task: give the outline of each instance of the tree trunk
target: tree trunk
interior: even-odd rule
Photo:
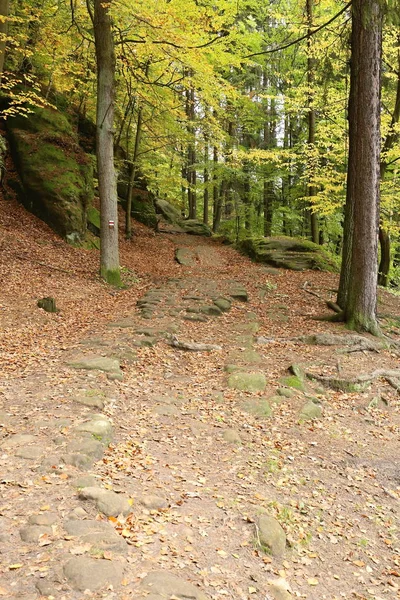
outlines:
[[[9,11],[9,0],[0,0],[0,16],[6,18],[0,21],[0,86],[4,67],[5,56],[6,46],[6,42],[5,38],[7,34],[8,27],[8,23],[7,19]]]
[[[108,11],[110,2],[106,5],[100,0],[93,0],[93,19],[97,68],[97,102],[96,125],[96,147],[101,219],[101,257],[100,274],[109,284],[120,285],[118,233],[117,186],[114,164],[114,134],[113,129],[114,121],[115,85],[115,53],[111,19]],[[88,5],[90,10],[89,0]]]
[[[208,165],[209,157],[209,147],[207,139],[205,139],[204,162],[204,169],[203,173],[204,183],[203,206],[203,220],[204,224],[208,224],[209,200],[209,187],[208,189],[209,175]]]
[[[307,72],[308,94],[307,102],[308,108],[308,151],[313,153],[315,145],[315,134],[316,114],[314,106],[314,93],[313,89],[314,83],[314,76],[315,60],[312,55],[312,37],[311,37],[313,18],[313,4],[314,0],[307,0],[306,5],[308,28],[308,32],[309,36],[307,42],[308,53],[307,64]],[[312,242],[319,244],[318,219],[317,215],[313,207],[313,201],[309,200],[307,212],[310,220],[311,234]],[[309,159],[308,172],[308,177],[307,194],[310,199],[316,196],[316,187],[312,183],[313,175],[311,162]]]
[[[398,59],[397,86],[395,104],[391,120],[389,131],[384,142],[382,152],[383,158],[380,167],[380,176],[382,182],[384,180],[388,164],[386,156],[387,154],[399,140],[399,132],[396,128],[400,118],[400,34],[398,37]],[[391,258],[391,246],[389,233],[381,226],[379,230],[379,237],[381,253],[381,257],[378,272],[378,284],[387,287],[389,283],[389,274]]]
[[[216,233],[218,224],[216,218],[217,216],[219,200],[218,177],[217,173],[218,159],[218,150],[215,145],[213,148],[213,232]]]
[[[341,297],[339,303],[344,310],[345,321],[350,329],[365,330],[377,335],[379,328],[376,317],[377,301],[377,251],[379,216],[380,152],[380,88],[382,41],[382,9],[380,0],[353,0],[352,9],[351,74],[349,108],[349,154],[347,182],[345,225],[346,243],[350,245],[343,257],[342,268],[343,277],[346,281],[347,294],[344,289],[345,304]],[[345,276],[344,271],[349,268],[349,273]]]
[[[131,221],[131,217],[133,193],[135,177],[137,170],[137,164],[142,128],[142,107],[139,107],[138,112],[137,124],[133,157],[132,162],[130,166],[130,174],[128,186],[126,206],[126,212],[125,231],[126,239],[131,239],[132,235]]]

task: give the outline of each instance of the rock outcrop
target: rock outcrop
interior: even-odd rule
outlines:
[[[332,258],[322,247],[307,240],[281,236],[283,237],[257,238],[250,238],[243,240],[238,243],[238,250],[251,257],[254,261],[267,264],[277,268],[281,268],[299,271],[308,270],[337,271],[337,266]]]
[[[80,242],[86,235],[86,212],[92,201],[93,195],[93,176],[92,159],[79,147],[77,135],[67,117],[62,113],[50,108],[36,108],[28,118],[21,116],[12,117],[6,121],[11,151],[21,181],[8,181],[16,189],[21,200],[25,207],[47,223],[59,234],[72,242]]]

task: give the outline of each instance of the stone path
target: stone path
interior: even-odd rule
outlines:
[[[281,411],[300,448],[309,448],[309,433],[296,425],[331,414],[322,394],[305,383],[298,371],[290,375],[266,369],[268,348],[255,344],[259,324],[246,288],[241,281],[197,277],[192,259],[179,276],[149,290],[127,314],[65,351],[63,360],[24,379],[6,383],[2,389],[0,419],[2,438],[0,445],[1,490],[0,511],[1,570],[0,597],[25,600],[41,598],[68,600],[83,598],[170,600],[205,600],[224,598],[279,600],[292,598],[284,559],[300,547],[295,559],[300,569],[307,552],[301,550],[301,535],[290,520],[282,527],[282,509],[287,491],[276,481],[274,469],[278,470],[296,486],[302,477],[310,477],[305,465],[297,465],[297,480],[291,470],[290,450],[281,453],[288,433],[281,433],[270,416]],[[169,345],[171,339],[217,344],[222,349],[205,353],[185,352]],[[334,598],[318,590],[307,598]],[[315,445],[323,434],[316,425]],[[222,259],[207,252],[207,261]],[[204,248],[196,250],[198,256],[204,254]]]

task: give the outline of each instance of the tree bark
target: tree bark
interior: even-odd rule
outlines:
[[[101,246],[101,257],[100,274],[109,284],[120,285],[119,251],[118,240],[117,184],[114,164],[114,135],[115,67],[116,63],[111,19],[109,13],[109,2],[106,6],[101,0],[93,0],[93,20],[97,69],[97,100],[96,123],[96,148],[101,220],[101,230],[100,234]],[[91,8],[88,0],[89,13]]]
[[[382,9],[380,0],[353,0],[352,9],[351,72],[349,108],[349,156],[347,182],[345,229],[351,248],[343,258],[342,267],[343,278],[346,279],[345,304],[342,298],[338,298],[338,303],[344,310],[344,316],[347,326],[351,329],[368,331],[376,335],[380,332],[376,317],[377,303],[377,251],[379,216],[380,150],[380,96],[382,41]],[[349,274],[343,273],[349,268]]]
[[[209,180],[209,170],[208,166],[209,158],[209,147],[207,139],[205,139],[204,160],[204,169],[203,173],[204,183],[203,206],[203,223],[208,225],[209,201],[209,190],[208,186]]]
[[[131,165],[130,166],[130,172],[127,195],[126,210],[125,231],[126,239],[131,239],[132,235],[131,221],[131,217],[133,193],[135,177],[137,170],[137,163],[140,144],[141,135],[142,131],[142,108],[140,105],[138,112],[137,124],[133,156]]]
[[[400,118],[400,34],[398,37],[398,63],[397,82],[396,97],[389,130],[384,142],[382,152],[383,158],[380,167],[380,176],[382,182],[384,180],[388,164],[386,156],[387,154],[399,140],[399,133],[396,127]],[[381,225],[379,231],[379,236],[381,255],[378,271],[378,284],[386,287],[389,283],[389,274],[391,259],[391,243],[389,234]]]
[[[4,68],[5,55],[6,47],[6,37],[8,29],[8,22],[7,20],[9,12],[9,0],[0,0],[0,16],[3,18],[0,22],[0,86],[1,84],[2,76]]]
[[[313,4],[314,0],[307,0],[306,5],[308,28],[308,32],[309,36],[307,42],[308,53],[307,62],[307,72],[308,94],[307,100],[308,110],[308,148],[309,152],[313,152],[315,145],[316,112],[314,106],[314,90],[313,92],[315,60],[312,55],[312,35],[311,37],[313,18]],[[311,162],[309,159],[308,172],[307,194],[310,200],[308,203],[307,214],[309,215],[311,231],[311,238],[314,243],[319,243],[318,218],[313,206],[313,202],[311,198],[315,197],[316,193],[316,187],[312,183],[313,176]]]

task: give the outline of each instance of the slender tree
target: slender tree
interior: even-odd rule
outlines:
[[[96,121],[96,148],[101,220],[101,259],[100,274],[109,284],[120,285],[119,251],[118,238],[117,182],[114,164],[114,136],[113,132],[114,122],[115,86],[115,69],[116,65],[111,17],[109,13],[109,7],[111,3],[105,4],[100,0],[93,0],[93,5],[87,0],[88,9],[93,21],[97,67],[97,98]]]

